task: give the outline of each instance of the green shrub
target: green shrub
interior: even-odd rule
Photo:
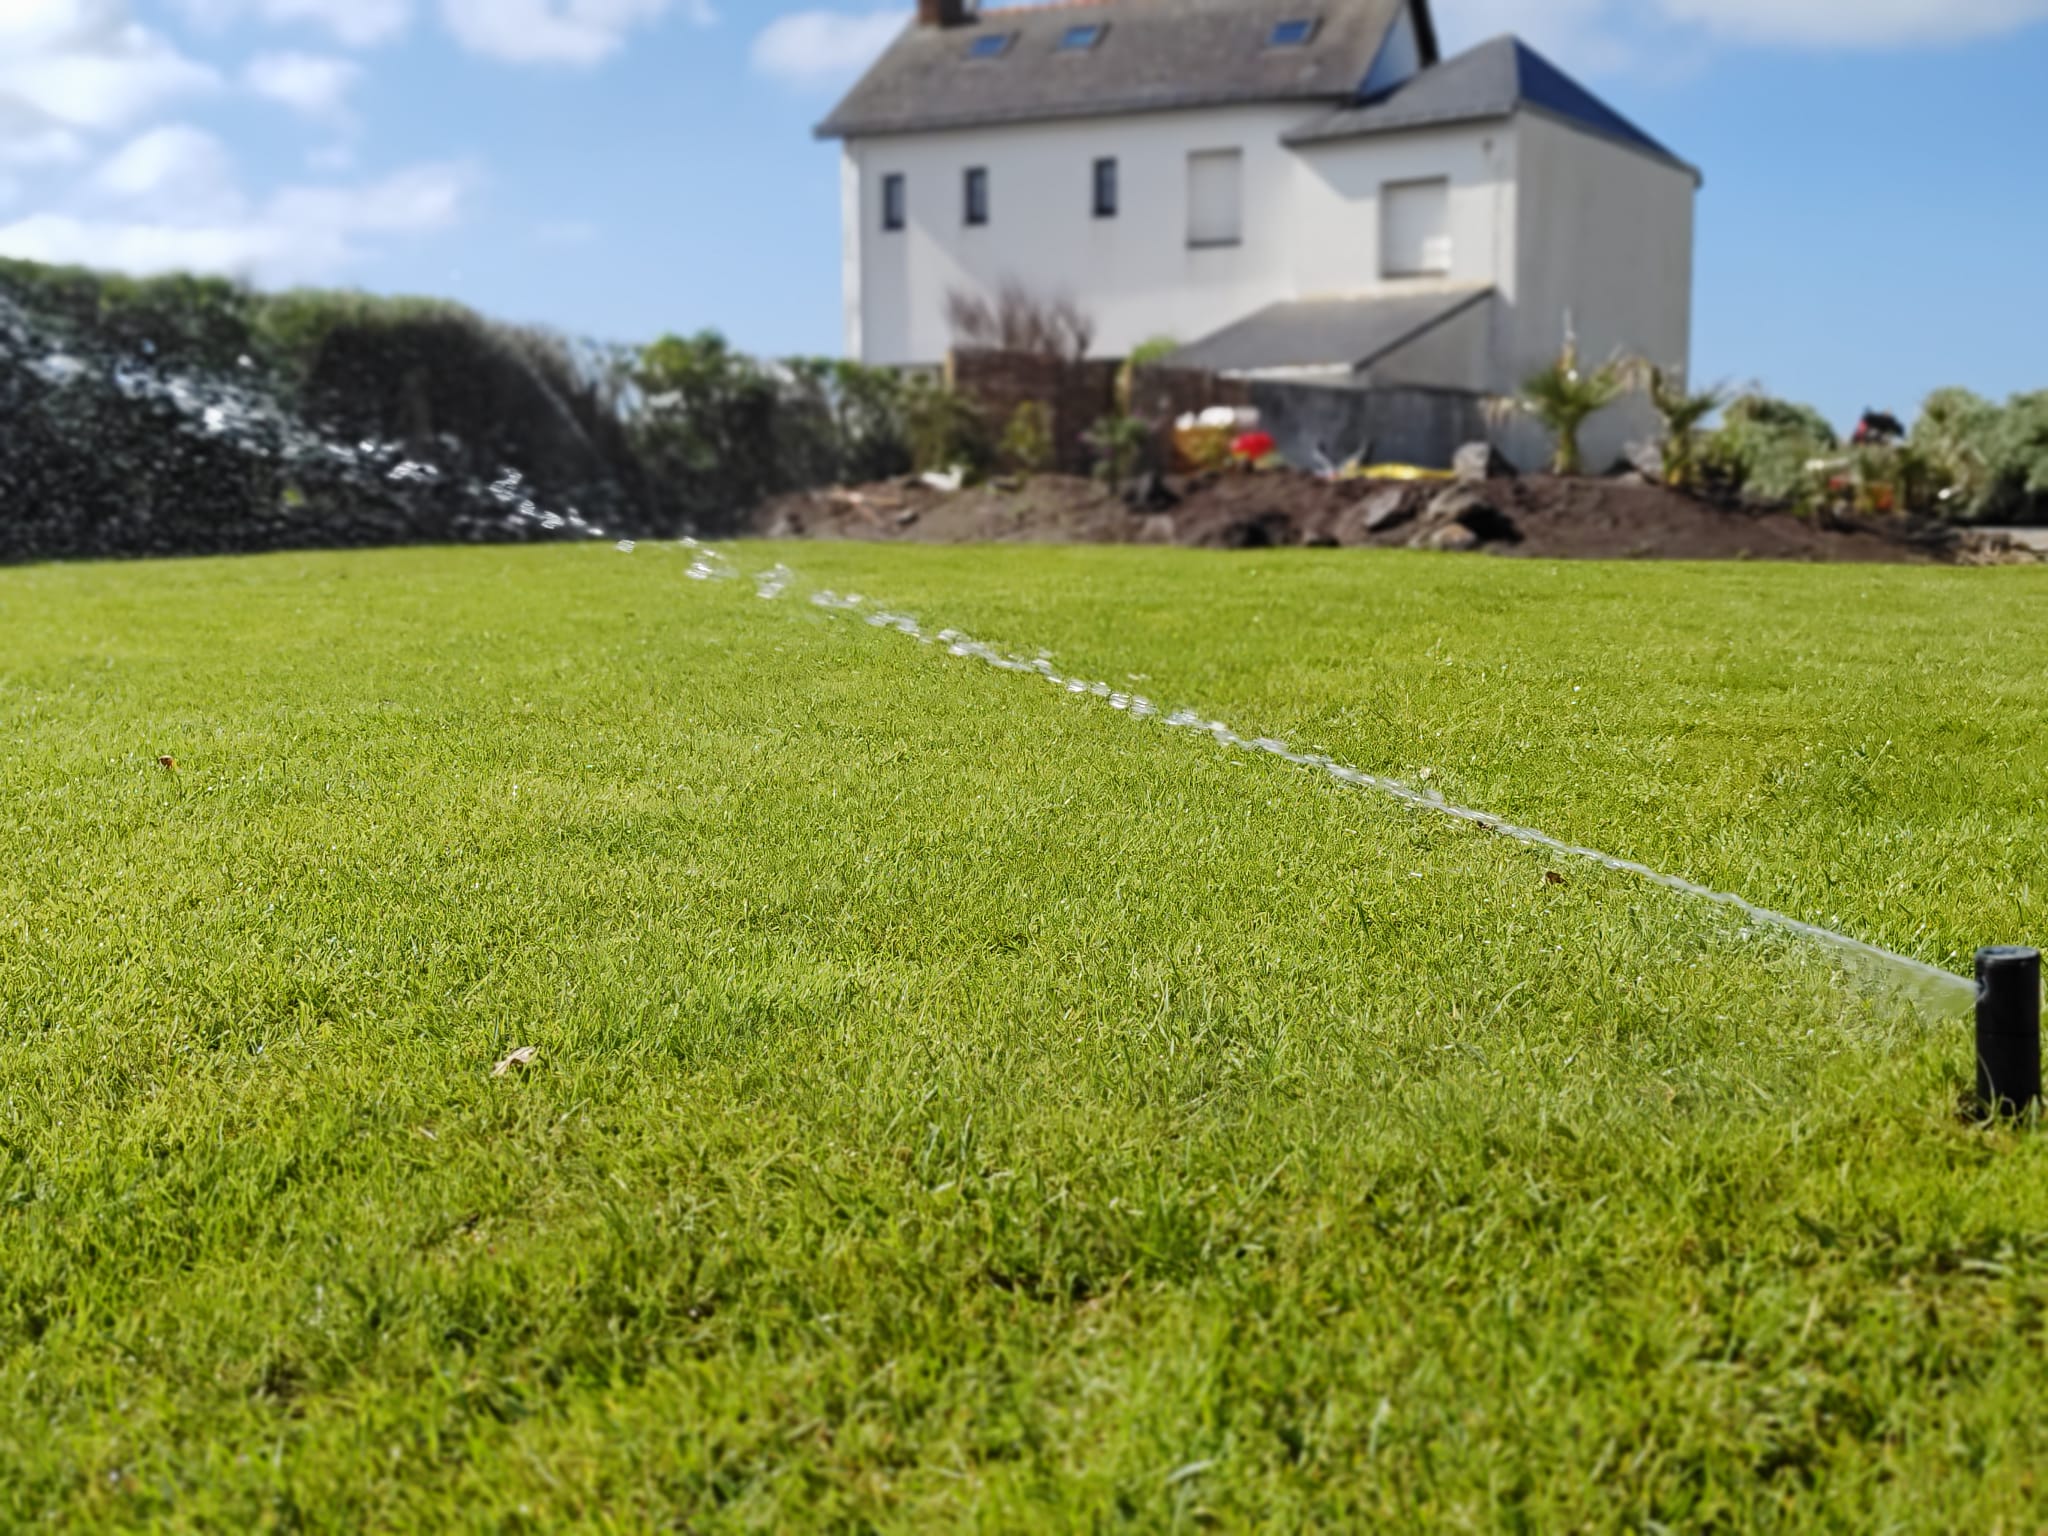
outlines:
[[[1116,384],[1118,409],[1126,416],[1135,412],[1135,387],[1138,374],[1148,368],[1156,366],[1180,349],[1181,343],[1174,337],[1157,335],[1134,348],[1118,373]]]
[[[230,368],[253,349],[255,313],[263,301],[244,286],[222,279],[181,274],[143,278],[13,260],[0,260],[0,287],[34,317],[65,328],[86,332],[122,351],[141,351],[186,365]]]
[[[1044,402],[1028,401],[1019,405],[1013,413],[1003,435],[999,450],[1002,461],[1011,469],[1024,474],[1043,474],[1053,466],[1055,458],[1054,427],[1052,411]]]
[[[973,480],[986,472],[992,457],[987,423],[973,403],[944,383],[924,376],[913,376],[904,391],[904,419],[914,470],[923,473],[944,473],[963,468]]]
[[[1983,517],[1989,505],[1994,478],[1994,439],[2003,413],[1997,405],[1965,388],[1944,388],[1929,395],[1907,441],[1944,480],[1943,509],[1953,515],[1968,518]]]
[[[1814,465],[1838,457],[1842,446],[1834,430],[1819,412],[1807,406],[1754,393],[1739,396],[1724,409],[1722,426],[1703,441],[1697,458],[1704,477],[1724,490],[1758,500],[1808,506],[1815,504],[1826,490],[1827,475]]]
[[[1989,520],[2038,521],[2048,515],[2048,390],[2013,397],[2001,414],[1991,436],[1991,485],[1983,515]]]
[[[1142,472],[1152,451],[1155,433],[1153,425],[1144,419],[1128,415],[1103,417],[1088,433],[1086,440],[1096,456],[1095,474],[1098,478],[1109,484],[1121,484]]]

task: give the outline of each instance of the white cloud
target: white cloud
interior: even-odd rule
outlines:
[[[134,21],[126,0],[5,0],[0,5],[0,147],[37,141],[46,153],[60,141],[50,137],[53,130],[103,131],[123,127],[176,99],[218,88],[217,72],[181,54],[169,41]]]
[[[243,208],[233,162],[224,145],[214,136],[191,125],[175,124],[154,128],[129,141],[94,172],[85,189],[95,202],[120,205],[128,214],[145,213],[178,218],[189,222],[237,216]]]
[[[414,0],[180,0],[183,11],[197,24],[218,28],[248,15],[276,25],[301,23],[322,28],[347,47],[367,47],[389,41],[402,33],[411,21]]]
[[[670,0],[441,0],[444,23],[462,46],[476,53],[510,63],[596,64],[617,51],[633,27],[656,20],[669,9]],[[685,0],[684,16],[695,25],[711,25],[717,17],[708,0]]]
[[[345,115],[347,97],[362,75],[359,66],[345,58],[297,53],[259,55],[245,67],[243,81],[247,88],[261,96],[283,104],[310,117],[332,119]]]
[[[892,7],[855,15],[818,9],[787,14],[768,25],[756,38],[752,50],[752,66],[759,73],[803,88],[839,83],[861,72],[880,55],[905,27],[912,12]]]
[[[87,155],[84,140],[72,130],[36,121],[25,123],[12,132],[0,123],[0,164],[24,168],[39,168],[76,163]]]
[[[377,237],[420,236],[456,224],[476,176],[467,165],[416,166],[380,180],[351,186],[289,187],[253,206],[237,190],[223,149],[198,130],[172,128],[146,134],[117,153],[91,180],[80,203],[68,209],[39,212],[0,226],[0,254],[40,261],[151,273],[178,270],[218,273],[268,282],[324,280],[374,254]]]

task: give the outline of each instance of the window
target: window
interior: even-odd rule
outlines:
[[[1105,24],[1076,25],[1067,29],[1057,46],[1058,52],[1085,52],[1093,50],[1101,41],[1107,29]]]
[[[1119,213],[1119,199],[1118,162],[1114,157],[1095,160],[1093,170],[1093,213],[1097,219],[1114,219]]]
[[[989,222],[989,174],[986,168],[968,168],[964,178],[964,222],[969,226],[983,226]]]
[[[882,226],[885,231],[894,232],[903,230],[906,225],[906,178],[898,172],[883,176],[881,193],[882,211]]]
[[[1188,159],[1188,244],[1192,247],[1234,246],[1242,242],[1242,152],[1238,150],[1195,152]]]
[[[1000,59],[1010,51],[1016,37],[1014,32],[979,35],[969,43],[967,52],[969,59],[988,60]]]
[[[1452,265],[1449,182],[1445,179],[1388,184],[1382,188],[1382,276],[1391,277],[1448,275]]]
[[[1275,25],[1270,35],[1268,46],[1274,48],[1286,48],[1305,47],[1312,41],[1318,29],[1318,22],[1311,18],[1284,20]]]

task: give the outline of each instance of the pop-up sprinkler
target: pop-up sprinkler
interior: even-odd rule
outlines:
[[[1977,1012],[1978,1104],[1985,1116],[2012,1119],[2027,1115],[2042,1096],[2041,991],[2041,953],[2034,948],[2000,947],[1980,950],[1976,963],[1978,990]]]

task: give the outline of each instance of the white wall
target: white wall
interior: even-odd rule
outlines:
[[[1353,141],[1294,151],[1280,140],[1312,114],[1297,107],[1216,110],[860,140],[847,145],[848,209],[859,233],[846,263],[849,348],[875,364],[934,363],[952,342],[944,314],[947,294],[958,287],[992,293],[1011,278],[1048,297],[1071,297],[1096,318],[1098,355],[1119,356],[1155,336],[1195,341],[1277,300],[1381,288],[1379,189],[1386,182],[1447,174],[1452,179],[1453,282],[1501,282],[1511,255],[1513,139],[1506,131],[1464,128]],[[1245,239],[1237,248],[1190,249],[1187,243],[1187,156],[1195,151],[1231,148],[1244,152]],[[987,166],[991,180],[991,221],[985,228],[964,227],[961,177],[968,166]],[[1092,166],[1102,156],[1119,160],[1121,207],[1115,220],[1091,217]],[[881,230],[881,181],[892,172],[908,177],[908,229],[894,233]]]
[[[1511,302],[1505,306],[1504,391],[1555,359],[1564,341],[1567,313],[1577,331],[1582,358],[1595,365],[1618,353],[1640,357],[1685,374],[1690,369],[1696,180],[1693,172],[1527,110],[1516,119],[1521,179]],[[1597,417],[1583,438],[1589,468],[1605,468],[1628,442],[1654,437],[1655,417],[1641,399],[1633,399]]]
[[[1046,296],[1076,299],[1098,322],[1097,355],[1120,356],[1155,336],[1195,341],[1277,300],[1419,286],[1493,284],[1492,303],[1374,372],[1376,382],[1416,382],[1507,395],[1557,355],[1569,311],[1589,362],[1622,350],[1682,371],[1690,367],[1695,181],[1692,172],[1527,110],[1508,120],[1288,148],[1281,137],[1312,114],[1300,108],[1263,106],[859,140],[845,147],[847,342],[850,352],[878,365],[937,364],[952,344],[944,305],[955,287],[992,293],[1011,278]],[[1451,179],[1452,270],[1446,277],[1388,282],[1381,277],[1380,191],[1384,184],[1434,176]],[[1187,242],[1187,156],[1194,151],[1231,148],[1244,152],[1245,242],[1230,249],[1189,249]],[[1603,468],[1628,442],[1652,436],[1653,420],[1640,400],[1599,417],[1585,438],[1589,463]],[[978,229],[962,224],[962,174],[969,165],[990,170],[991,223]],[[1091,217],[1093,161],[1118,158],[1122,207],[1114,220]],[[908,177],[907,229],[880,230],[881,178],[892,172]],[[1530,465],[1545,455],[1543,438],[1524,424],[1503,439],[1509,454]]]

